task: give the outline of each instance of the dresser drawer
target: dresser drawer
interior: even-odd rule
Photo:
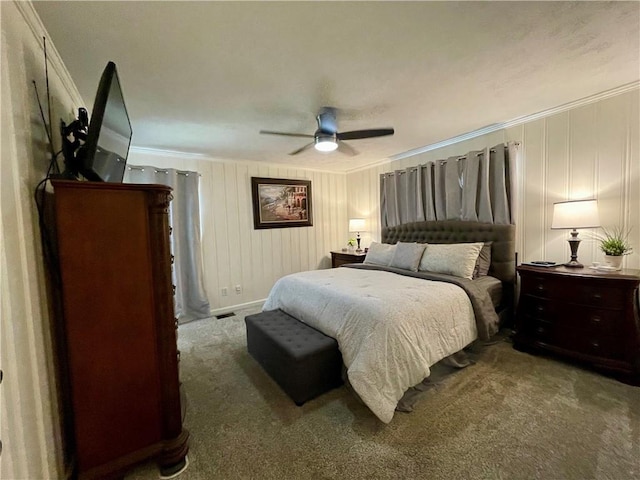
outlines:
[[[593,357],[597,357],[605,359],[616,360],[622,360],[625,356],[625,351],[624,347],[621,343],[620,338],[616,336],[597,334],[590,334],[588,331],[583,334],[577,336],[574,343],[571,347],[571,350]]]
[[[617,331],[607,332],[595,329],[569,329],[562,321],[555,322],[527,316],[523,326],[523,334],[532,341],[543,346],[552,346],[566,351],[594,357],[608,358],[614,360],[624,358],[624,349]]]
[[[553,321],[561,309],[561,304],[551,299],[528,294],[521,296],[518,308],[523,314],[535,319],[545,319],[551,321]]]
[[[559,279],[545,275],[533,275],[522,278],[522,290],[523,294],[532,295],[541,298],[547,298],[552,299],[556,298],[561,299],[563,298],[563,290],[566,289],[566,285]]]
[[[521,327],[522,333],[526,334],[526,337],[534,341],[552,345],[558,345],[559,341],[558,334],[562,332],[553,322],[528,316],[525,316],[526,320]]]
[[[538,275],[529,277],[523,280],[523,293],[536,296],[540,298],[556,299],[564,302],[571,303],[619,309],[623,308],[625,298],[625,294],[624,290],[618,288],[601,285],[595,282],[586,282],[579,279],[573,279],[570,283],[560,278],[550,276]]]
[[[622,311],[615,309],[601,308],[578,304],[568,304],[555,300],[537,297],[533,295],[523,295],[520,301],[519,312],[530,319],[541,320],[561,326],[566,329],[579,331],[586,330],[596,334],[610,335],[619,333],[623,319]]]
[[[625,293],[623,289],[602,286],[591,283],[585,283],[577,288],[569,290],[565,298],[566,302],[599,307],[622,309],[624,305]]]
[[[586,269],[559,267],[549,269],[521,264],[517,269],[521,280],[520,296],[516,316],[516,330],[513,344],[517,348],[547,351],[593,365],[600,370],[610,372],[618,377],[635,385],[640,385],[640,326],[638,289],[640,285],[640,270],[623,270],[607,274]]]

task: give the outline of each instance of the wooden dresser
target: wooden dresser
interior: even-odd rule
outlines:
[[[514,345],[520,349],[548,351],[587,363],[604,372],[610,373],[626,383],[640,385],[640,327],[638,290],[640,282],[640,270],[624,270],[616,272],[598,272],[585,267],[581,269],[561,267],[546,268],[520,265],[517,269],[521,279],[520,295],[517,309]]]
[[[168,211],[171,188],[160,185],[136,185],[54,180],[55,223],[59,270],[57,289],[61,289],[62,309],[58,354],[68,389],[65,396],[70,404],[72,450],[76,461],[75,477],[82,478],[121,477],[127,469],[145,459],[155,458],[166,473],[181,467],[188,449],[188,432],[183,428],[176,338],[177,326],[174,315]]]
[[[357,252],[331,251],[332,265],[332,269],[348,263],[360,263],[364,262],[366,256],[366,252]]]

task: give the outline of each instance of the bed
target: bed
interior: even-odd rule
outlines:
[[[455,221],[439,221],[408,224],[382,229],[382,244],[372,244],[365,263],[348,265],[333,269],[302,272],[286,276],[276,281],[262,310],[280,309],[338,341],[348,380],[354,391],[379,419],[386,423],[392,420],[398,402],[407,390],[428,377],[434,364],[462,350],[477,339],[488,340],[509,318],[513,310],[513,290],[515,277],[514,226]],[[476,259],[487,250],[491,253],[483,275],[477,275],[478,263],[477,259],[473,275],[469,277],[469,257],[475,253]],[[380,252],[391,255],[388,265]],[[443,261],[448,263],[443,270],[439,266]],[[456,261],[458,252],[465,254]]]

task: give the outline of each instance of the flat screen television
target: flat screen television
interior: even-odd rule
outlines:
[[[132,136],[132,130],[123,95],[115,63],[109,61],[101,77],[94,102],[85,145],[80,150],[78,172],[88,180],[110,182],[122,182]]]

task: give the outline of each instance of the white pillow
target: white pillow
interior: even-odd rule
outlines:
[[[426,244],[411,243],[397,242],[395,251],[391,260],[388,266],[413,271],[418,271],[418,267],[422,256],[426,246]]]
[[[368,264],[372,264],[379,265],[388,266],[392,258],[395,251],[396,246],[394,245],[377,243],[378,242],[371,242],[367,253],[365,259],[363,263]]]
[[[447,274],[464,278],[472,279],[476,261],[482,248],[485,243],[478,243],[440,244],[428,244],[418,267],[419,271],[427,271]]]

